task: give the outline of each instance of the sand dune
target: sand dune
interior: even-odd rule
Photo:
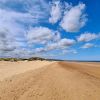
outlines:
[[[100,100],[100,64],[92,63],[85,63],[67,62],[55,62],[49,63],[48,61],[47,66],[45,62],[44,68],[43,65],[40,69],[40,67],[37,69],[28,71],[23,73],[23,71],[20,72],[20,74],[16,75],[12,74],[13,76],[7,79],[2,78],[4,79],[0,82],[0,100]],[[28,61],[27,63],[29,64],[21,64],[21,66],[25,66],[30,65]],[[42,61],[41,65],[43,63]],[[34,65],[35,64],[31,65],[34,66]],[[15,67],[14,65],[13,67]],[[18,72],[20,71],[16,71]]]

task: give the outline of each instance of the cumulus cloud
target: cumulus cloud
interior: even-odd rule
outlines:
[[[60,40],[60,33],[56,31],[54,31],[46,27],[35,27],[31,29],[30,30],[27,34],[26,36],[29,43],[31,44],[35,43],[36,44],[45,44],[49,41],[56,41]]]
[[[48,44],[47,46],[47,50],[60,49],[71,46],[72,45],[75,43],[75,40],[71,39],[68,39],[64,38],[66,39],[61,39],[61,40],[55,43]]]
[[[80,48],[84,48],[84,49],[93,47],[95,45],[91,43],[87,43],[85,44]]]
[[[73,45],[76,41],[72,39],[62,38],[60,33],[59,30],[54,29],[56,30],[51,29],[46,26],[48,22],[50,25],[60,22],[60,25],[65,31],[70,32],[75,32],[77,31],[85,25],[86,21],[86,17],[84,13],[85,8],[85,4],[82,4],[82,3],[76,6],[73,6],[67,3],[63,3],[64,7],[59,0],[53,0],[51,5],[48,4],[50,3],[46,0],[0,0],[0,56],[4,56],[9,57],[7,56],[20,57],[27,57],[35,55],[35,53],[52,51],[55,50],[62,50],[65,48],[67,48]],[[59,23],[56,25],[58,25],[57,28],[59,29]],[[74,54],[74,50],[69,52],[73,52]],[[48,21],[49,19],[49,23]]]
[[[27,58],[35,56],[34,52],[31,50],[26,49],[22,48],[19,48],[15,49],[11,51],[7,52],[9,51],[5,52],[3,51],[2,53],[0,50],[0,57],[12,57],[23,58]],[[3,54],[3,55],[2,56],[2,54]]]
[[[8,30],[4,29],[6,30],[2,29],[0,31],[0,51],[12,51],[17,47],[15,46],[14,45],[12,41],[13,41],[13,39],[10,35],[9,37]]]
[[[68,50],[70,49],[66,50],[63,50],[62,53],[65,54],[69,54],[69,53],[73,54],[77,54],[78,52],[75,50],[70,50],[72,49]]]
[[[57,22],[58,22],[61,17],[62,13],[62,9],[61,6],[60,1],[56,1],[52,3],[50,15],[52,16],[49,18],[49,22],[53,24]]]
[[[41,23],[43,21],[45,22],[49,20],[47,19],[49,14],[49,13],[48,9],[49,11],[48,3],[44,0],[38,0],[40,1],[35,0],[31,1],[32,0],[0,0],[0,54],[1,52],[0,56],[3,55],[3,56],[5,55],[9,56],[7,55],[13,55],[13,52],[15,55],[15,52],[12,51],[16,51],[17,53],[17,49],[19,51],[23,49],[23,48],[27,48],[27,50],[29,49],[27,41],[27,38],[25,37],[27,32],[31,26],[36,25],[39,23]],[[20,6],[22,7],[19,7]],[[19,54],[20,56],[20,53]]]
[[[75,44],[75,40],[71,39],[69,39],[63,38],[65,39],[61,39],[60,41],[48,44],[44,47],[42,48],[38,48],[37,47],[36,52],[45,52],[46,51],[47,52],[53,50],[60,49],[61,50],[65,48],[67,48]]]
[[[76,32],[80,30],[80,28],[81,28],[85,25],[87,20],[86,15],[85,13],[84,15],[85,5],[86,4],[81,3],[76,6],[74,6],[70,7],[70,10],[69,7],[66,8],[68,8],[65,12],[64,15],[64,16],[60,24],[61,27],[67,32]],[[67,6],[70,6],[68,4],[67,4]]]
[[[78,38],[77,36],[77,41],[82,42],[87,42],[95,39],[98,38],[98,35],[97,35],[93,33],[89,33],[88,32],[81,34]]]

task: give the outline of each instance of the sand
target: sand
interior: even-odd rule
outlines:
[[[13,75],[23,73],[30,70],[34,70],[45,66],[46,65],[50,64],[53,62],[43,61],[24,61],[12,62],[4,61],[0,61],[0,80],[3,80],[5,78],[13,76]]]
[[[3,63],[5,62],[0,62],[0,69],[2,72],[0,71],[0,80],[1,78],[0,87],[0,100],[100,100],[100,63],[88,63],[70,62],[45,62],[47,61],[40,62],[36,61],[38,62],[21,62],[17,64],[17,62],[9,62]],[[27,67],[33,67],[31,68],[27,70]],[[7,74],[8,73],[12,73],[14,74],[8,74]],[[8,79],[7,76],[5,75],[9,75]],[[6,77],[3,77],[4,74]],[[26,68],[26,70],[24,69],[22,68]],[[6,70],[7,73],[6,72],[5,74],[5,70]],[[5,67],[5,68],[2,67],[6,66]],[[11,64],[11,69],[10,67]],[[37,64],[37,69],[36,67]],[[20,66],[21,68],[18,67]]]

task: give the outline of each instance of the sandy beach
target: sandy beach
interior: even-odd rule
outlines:
[[[40,61],[33,61],[27,62],[29,61],[11,62],[7,62],[1,61],[0,64],[0,100],[100,100],[100,63],[95,63],[75,62],[58,62]]]
[[[2,79],[7,78],[17,74],[23,73],[30,70],[34,70],[39,68],[44,67],[44,66],[49,64],[53,62],[43,61],[31,61],[27,62],[29,61],[24,61],[12,62],[4,61],[0,61],[0,80],[4,80]]]

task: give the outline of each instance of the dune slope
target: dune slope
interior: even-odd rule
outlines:
[[[55,62],[53,63],[48,65],[39,69],[38,69],[31,71],[26,72],[18,75],[16,75],[8,79],[4,80],[0,82],[0,100],[100,100],[100,66],[99,64],[91,63],[78,63],[60,62]]]

